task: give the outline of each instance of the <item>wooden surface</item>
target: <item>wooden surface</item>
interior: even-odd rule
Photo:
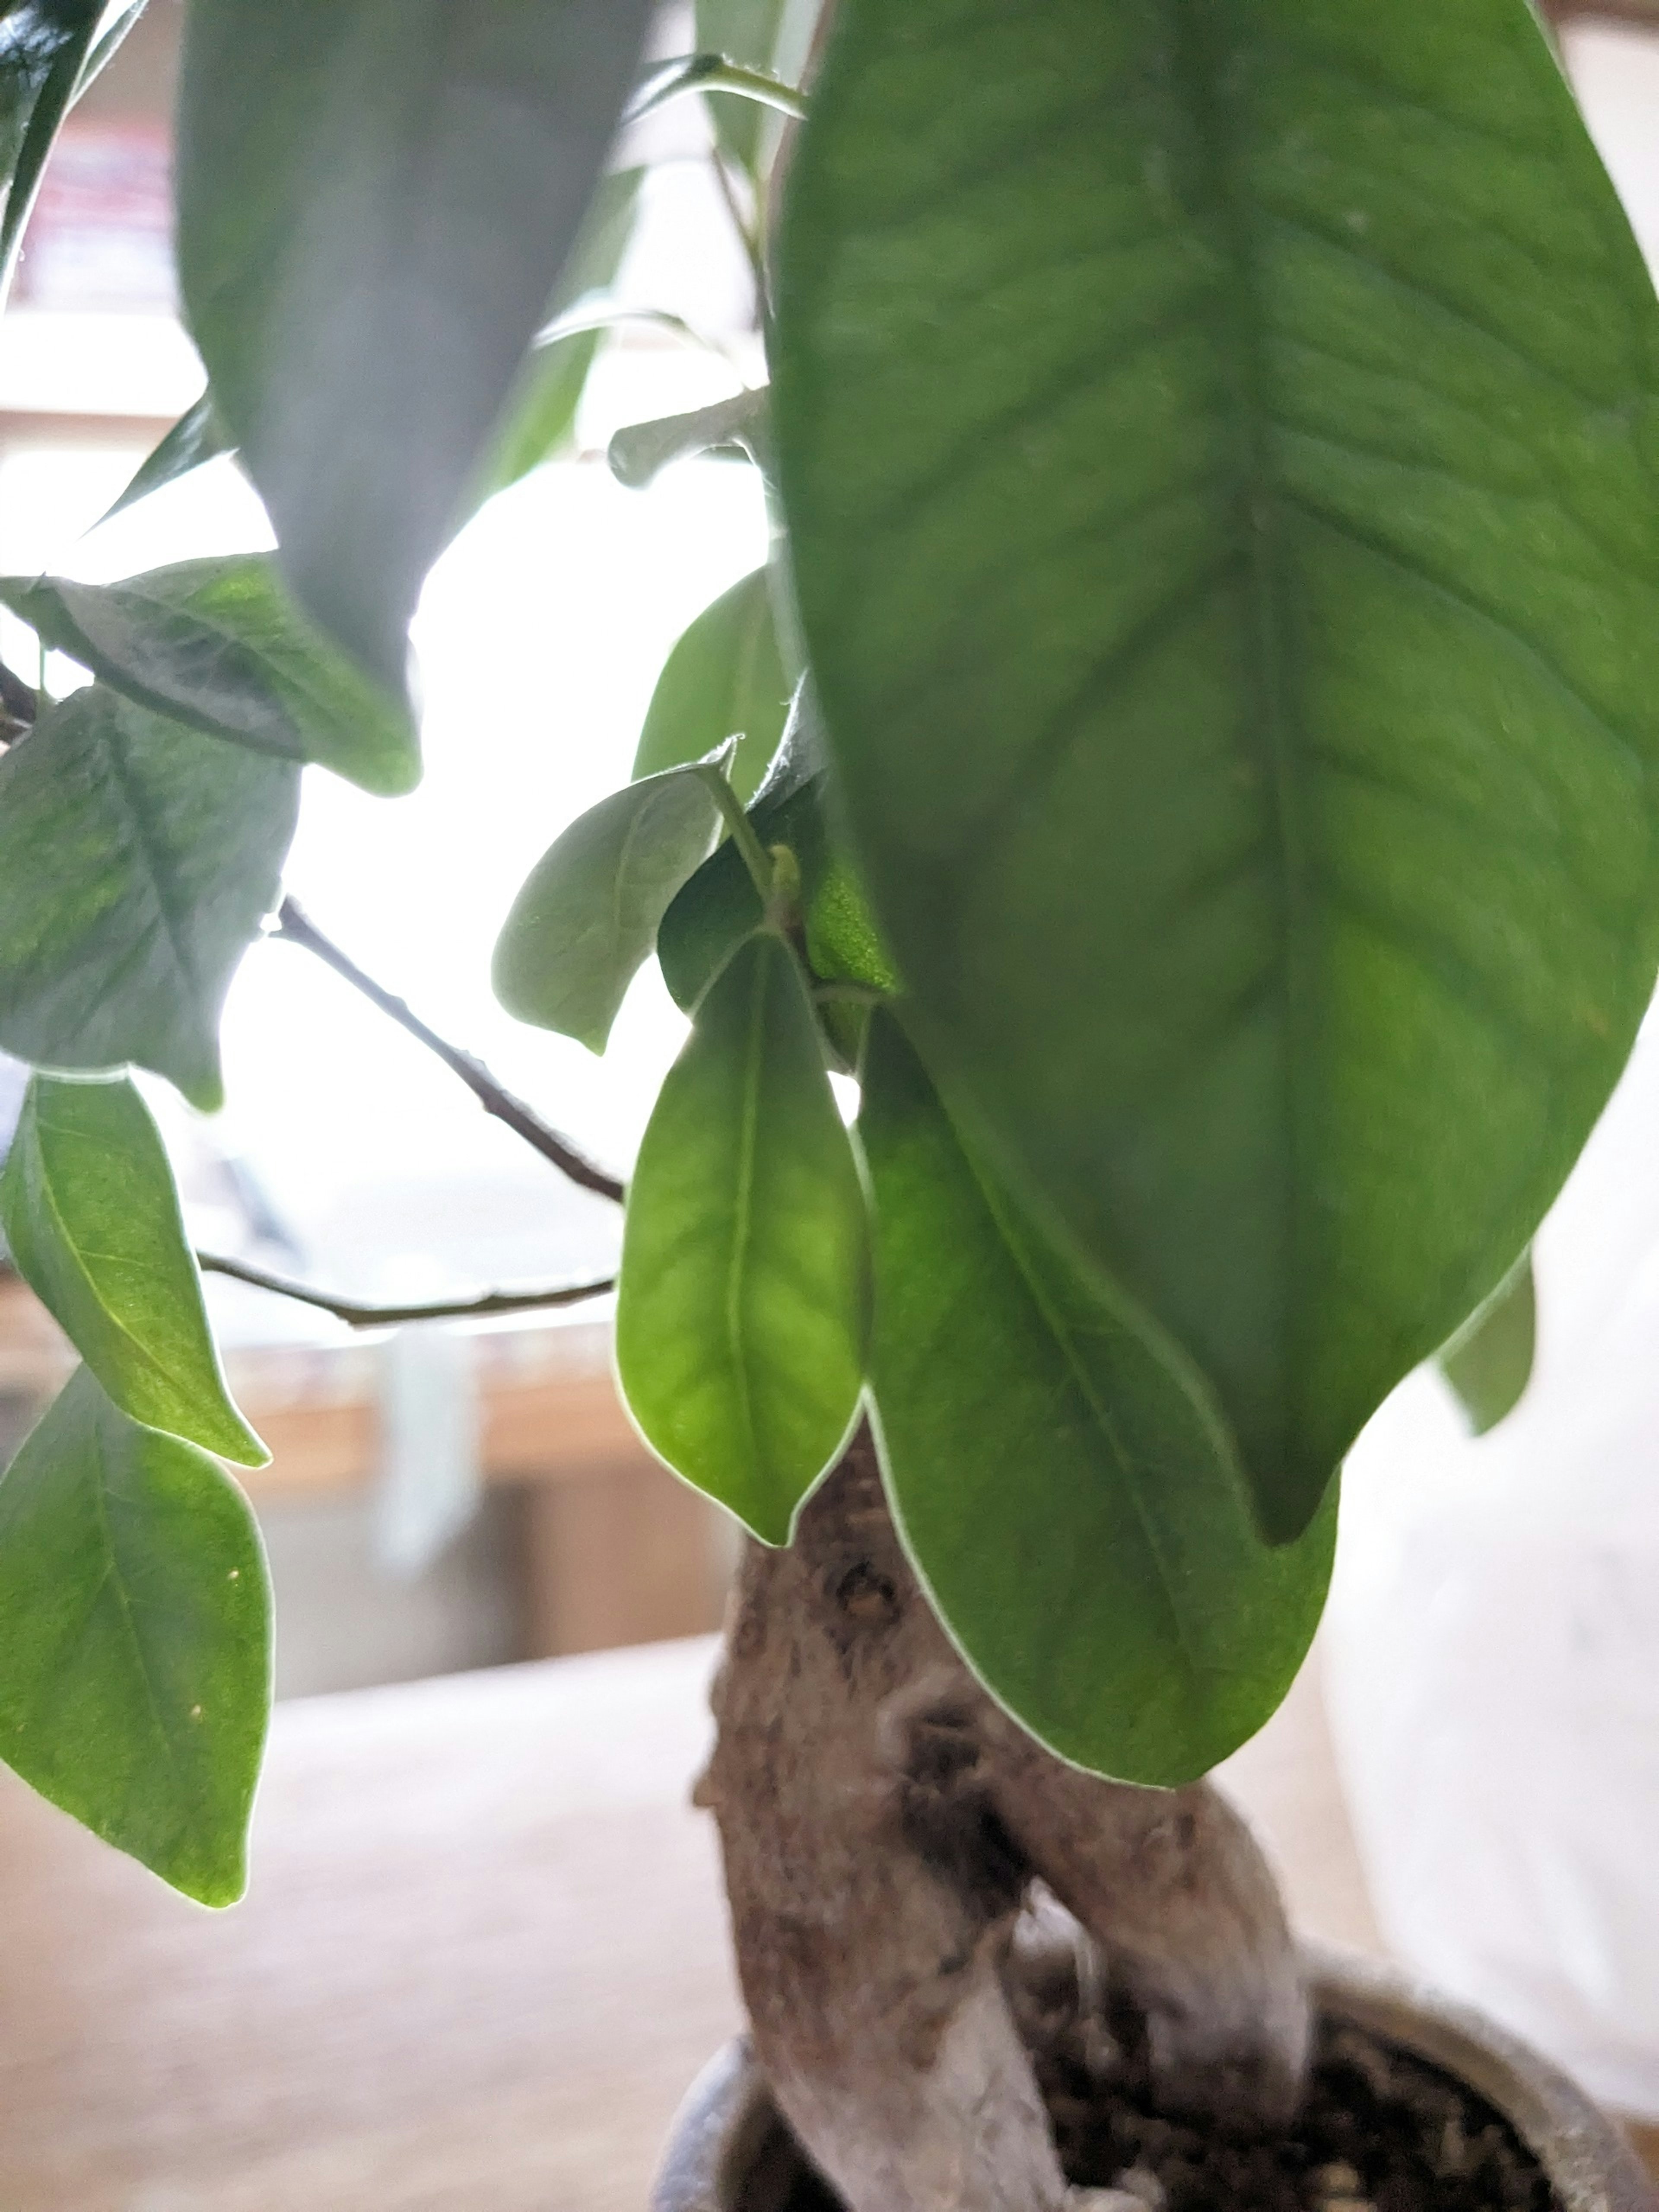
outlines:
[[[702,1640],[318,1700],[280,1708],[256,1824],[252,1894],[229,1915],[210,1916],[182,1903],[0,1775],[0,2207],[6,2212],[641,2212],[663,2133],[683,2088],[738,2020],[709,1822],[684,1802],[708,1732],[702,1697],[714,1647]],[[1229,1781],[1279,1853],[1305,1925],[1339,1940],[1375,1942],[1333,1778],[1316,1692],[1305,1682],[1279,1719],[1231,1768]]]

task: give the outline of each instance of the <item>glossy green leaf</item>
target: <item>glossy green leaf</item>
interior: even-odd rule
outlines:
[[[379,795],[394,795],[411,790],[421,775],[418,738],[405,701],[368,676],[292,603],[272,556],[241,555],[183,562],[100,586],[51,578],[0,580],[0,601],[32,624],[46,643],[69,654],[125,696],[177,721],[285,760],[321,763]]]
[[[403,682],[406,629],[426,570],[449,534],[584,219],[635,68],[648,12],[644,0],[193,0],[186,21],[178,127],[179,255],[187,315],[220,406],[276,526],[288,574],[301,603],[386,682]]]
[[[718,826],[718,809],[708,783],[694,768],[669,771],[612,793],[569,826],[538,862],[516,899],[497,944],[492,973],[496,997],[514,1018],[573,1037],[601,1053],[629,986],[653,947],[665,909],[709,850]]]
[[[131,1418],[246,1466],[264,1466],[270,1456],[228,1396],[203,1301],[200,1277],[185,1234],[170,1164],[149,1109],[131,1082],[64,1081],[37,1074],[30,1083],[0,1182],[0,1223],[13,1262],[71,1340],[108,1396]]]
[[[1646,272],[1533,11],[1520,0],[1067,0],[1016,11],[989,0],[845,0],[791,179],[775,365],[776,428],[801,613],[857,851],[931,1060],[1026,1192],[1181,1343],[1215,1383],[1272,1534],[1299,1530],[1369,1413],[1509,1270],[1559,1186],[1624,1061],[1659,962],[1659,320]]]
[[[234,1903],[246,1889],[246,1837],[268,1722],[270,1690],[270,1599],[261,1541],[246,1500],[210,1457],[189,1443],[132,1424],[81,1368],[0,1480],[0,1756],[40,1794],[191,1898],[215,1907]]]
[[[103,25],[112,13],[103,0],[14,0],[0,12],[0,301],[3,301],[24,231],[56,134],[85,77]],[[127,9],[124,19],[130,21],[137,9]]]
[[[214,404],[211,392],[204,392],[149,453],[100,521],[107,521],[145,497],[234,449],[234,440]]]
[[[571,440],[586,380],[605,333],[590,327],[539,340],[520,371],[477,483],[467,504],[469,514],[490,496],[515,483],[557,454]],[[637,167],[602,178],[579,239],[547,313],[550,324],[575,309],[579,302],[613,286],[633,234],[643,170]]]
[[[797,963],[783,941],[768,932],[746,941],[703,998],[689,1043],[665,1082],[645,1136],[629,1194],[617,1316],[617,1362],[626,1401],[647,1442],[676,1472],[726,1506],[766,1543],[787,1542],[799,1504],[842,1448],[857,1410],[861,1383],[866,1304],[866,1214],[859,1173],[830,1090],[811,1008]]]
[[[135,1063],[168,1077],[198,1107],[212,1111],[223,1099],[217,1040],[219,1014],[234,969],[277,898],[280,872],[297,817],[298,769],[176,726],[100,685],[79,691],[45,712],[33,732],[0,756],[0,1048],[38,1066],[97,1072]]]
[[[860,1121],[874,1207],[875,1310],[871,1370],[880,1446],[896,1520],[943,1620],[989,1689],[1036,1735],[1069,1760],[1125,1780],[1174,1786],[1200,1777],[1264,1723],[1289,1687],[1318,1623],[1331,1569],[1337,1517],[1334,1493],[1297,1542],[1274,1549],[1255,1530],[1248,1487],[1225,1423],[1197,1370],[1144,1315],[1103,1282],[1086,1279],[1036,1231],[967,1152],[896,1021],[878,1012],[867,1043]]]
[[[747,67],[775,75],[788,84],[798,83],[805,69],[823,0],[696,0],[695,20],[698,48]],[[781,135],[782,119],[750,102],[714,94],[707,103],[720,149],[751,173],[765,173]]]
[[[747,803],[762,783],[780,742],[788,711],[792,688],[779,647],[769,571],[763,566],[730,587],[694,621],[670,653],[652,698],[632,770],[635,779],[706,757],[735,734],[744,738],[727,775],[739,798]]]
[[[1534,1273],[1529,1251],[1488,1300],[1438,1355],[1441,1368],[1461,1401],[1476,1435],[1486,1434],[1514,1411],[1529,1384],[1535,1352],[1536,1305]]]

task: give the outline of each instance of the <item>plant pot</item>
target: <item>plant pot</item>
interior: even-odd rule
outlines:
[[[1563,2212],[1659,2212],[1659,2193],[1623,2135],[1568,2078],[1524,2045],[1463,2007],[1447,2003],[1396,1973],[1320,1947],[1304,1954],[1316,2006],[1324,2021],[1360,2027],[1382,2043],[1432,2065],[1477,2093],[1507,2119],[1544,2171]],[[781,2212],[806,2180],[806,2161],[775,2107],[745,2040],[738,2038],[724,2049],[699,2077],[676,2117],[653,2196],[651,2212]]]

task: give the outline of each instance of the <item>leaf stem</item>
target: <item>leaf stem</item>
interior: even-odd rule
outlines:
[[[617,1204],[624,1200],[624,1185],[595,1164],[531,1109],[507,1091],[478,1059],[447,1042],[416,1017],[406,1003],[374,981],[314,926],[292,897],[283,900],[273,938],[301,946],[336,972],[386,1015],[435,1054],[470,1089],[488,1114],[502,1122],[579,1186]]]
[[[720,341],[703,332],[678,314],[658,308],[609,307],[587,313],[574,313],[554,319],[538,332],[532,344],[538,350],[570,337],[611,330],[624,323],[641,324],[664,330],[679,340],[714,356],[731,368],[743,389],[751,388],[735,355]]]
[[[720,193],[748,261],[756,290],[757,316],[763,323],[768,318],[769,291],[765,256],[758,226],[746,218],[740,205],[726,163],[718,146],[710,146],[709,159]]]
[[[712,793],[734,843],[769,915],[776,887],[776,871],[769,854],[761,844],[742,803],[721,768],[713,761],[696,763],[696,771]]]
[[[609,1293],[616,1287],[615,1278],[521,1292],[493,1291],[466,1299],[401,1305],[371,1304],[340,1298],[222,1255],[198,1251],[196,1261],[203,1272],[228,1278],[330,1314],[356,1330],[450,1319],[481,1318],[564,1307]]]
[[[677,96],[691,91],[727,93],[772,108],[796,120],[804,119],[808,109],[804,94],[768,73],[732,63],[719,52],[703,52],[661,64],[659,73],[628,110],[624,121],[633,122]]]

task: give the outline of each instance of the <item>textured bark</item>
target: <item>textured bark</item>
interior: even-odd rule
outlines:
[[[1106,1783],[1069,1767],[1034,1743],[985,1695],[948,1643],[904,1559],[884,1503],[870,1438],[864,1433],[811,1504],[789,1551],[748,1547],[732,1601],[725,1662],[714,1692],[718,1745],[697,1796],[720,1822],[738,1969],[759,2059],[795,2132],[854,2212],[1056,2212],[1070,2200],[1010,1998],[1011,1935],[1036,1876],[1088,1931],[1113,1982],[1144,2008],[1159,2090],[1169,2103],[1256,2124],[1287,2115],[1298,2094],[1307,2043],[1307,2006],[1274,1885],[1245,1828],[1205,1784],[1169,1794]],[[1044,1962],[1028,1943],[1018,1972],[1041,1978]]]

